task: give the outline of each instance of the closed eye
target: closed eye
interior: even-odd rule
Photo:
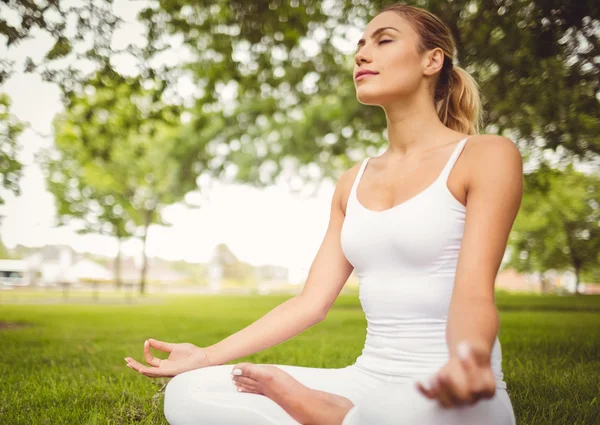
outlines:
[[[381,40],[378,44],[378,45],[381,44],[389,42],[392,42],[392,40]],[[357,49],[355,53],[358,54],[359,50],[360,52],[360,47],[359,49]]]

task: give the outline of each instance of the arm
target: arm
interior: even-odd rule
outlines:
[[[210,365],[222,364],[271,347],[287,340],[324,319],[348,278],[353,268],[346,259],[341,249],[340,238],[341,227],[345,216],[342,206],[342,193],[346,192],[352,176],[357,171],[356,166],[341,176],[336,186],[332,201],[329,225],[319,250],[310,268],[307,280],[301,293],[281,304],[247,327],[211,346],[206,348]]]
[[[505,250],[510,231],[520,206],[523,192],[522,163],[521,155],[512,141],[501,136],[485,136],[473,144],[470,157],[477,160],[469,161],[471,173],[467,195],[468,200],[464,234],[460,250],[453,292],[448,315],[447,330],[447,339],[450,356],[456,356],[458,343],[462,341],[468,341],[483,348],[487,356],[491,356],[491,351],[498,332],[499,320],[494,298],[494,284]]]
[[[420,391],[429,398],[436,399],[445,407],[475,403],[478,399],[492,397],[495,392],[495,380],[491,367],[491,352],[498,332],[499,320],[494,297],[494,283],[503,256],[510,231],[520,206],[523,192],[522,157],[513,142],[501,136],[483,135],[472,138],[473,142],[464,153],[469,173],[467,180],[467,203],[464,233],[460,249],[453,291],[448,313],[446,336],[449,353],[449,361],[428,384],[418,384]]]

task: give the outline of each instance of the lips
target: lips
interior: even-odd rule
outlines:
[[[366,70],[361,70],[357,72],[355,78],[357,80],[359,79],[366,78],[366,76],[373,75],[377,75],[378,73],[374,71]]]

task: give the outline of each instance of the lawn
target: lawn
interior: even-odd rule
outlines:
[[[75,296],[63,303],[58,295],[18,295],[4,291],[0,296],[0,425],[28,424],[166,424],[162,411],[162,388],[169,378],[151,379],[138,374],[125,366],[124,357],[129,355],[142,361],[142,342],[149,337],[176,342],[191,342],[201,346],[210,345],[249,324],[287,298],[283,296],[226,297],[153,295],[124,302],[124,298],[102,295],[95,304],[89,296]],[[600,296],[570,297],[498,294],[497,301],[501,313],[501,339],[505,377],[519,425],[557,425],[600,424]],[[356,296],[344,295],[338,299],[326,320],[283,344],[236,361],[288,364],[317,367],[342,367],[352,363],[362,350],[366,323]]]

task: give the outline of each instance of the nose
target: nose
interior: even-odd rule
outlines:
[[[364,47],[358,51],[355,55],[355,62],[358,66],[359,65],[364,62],[368,62],[371,60],[369,55],[366,53],[366,47]]]

